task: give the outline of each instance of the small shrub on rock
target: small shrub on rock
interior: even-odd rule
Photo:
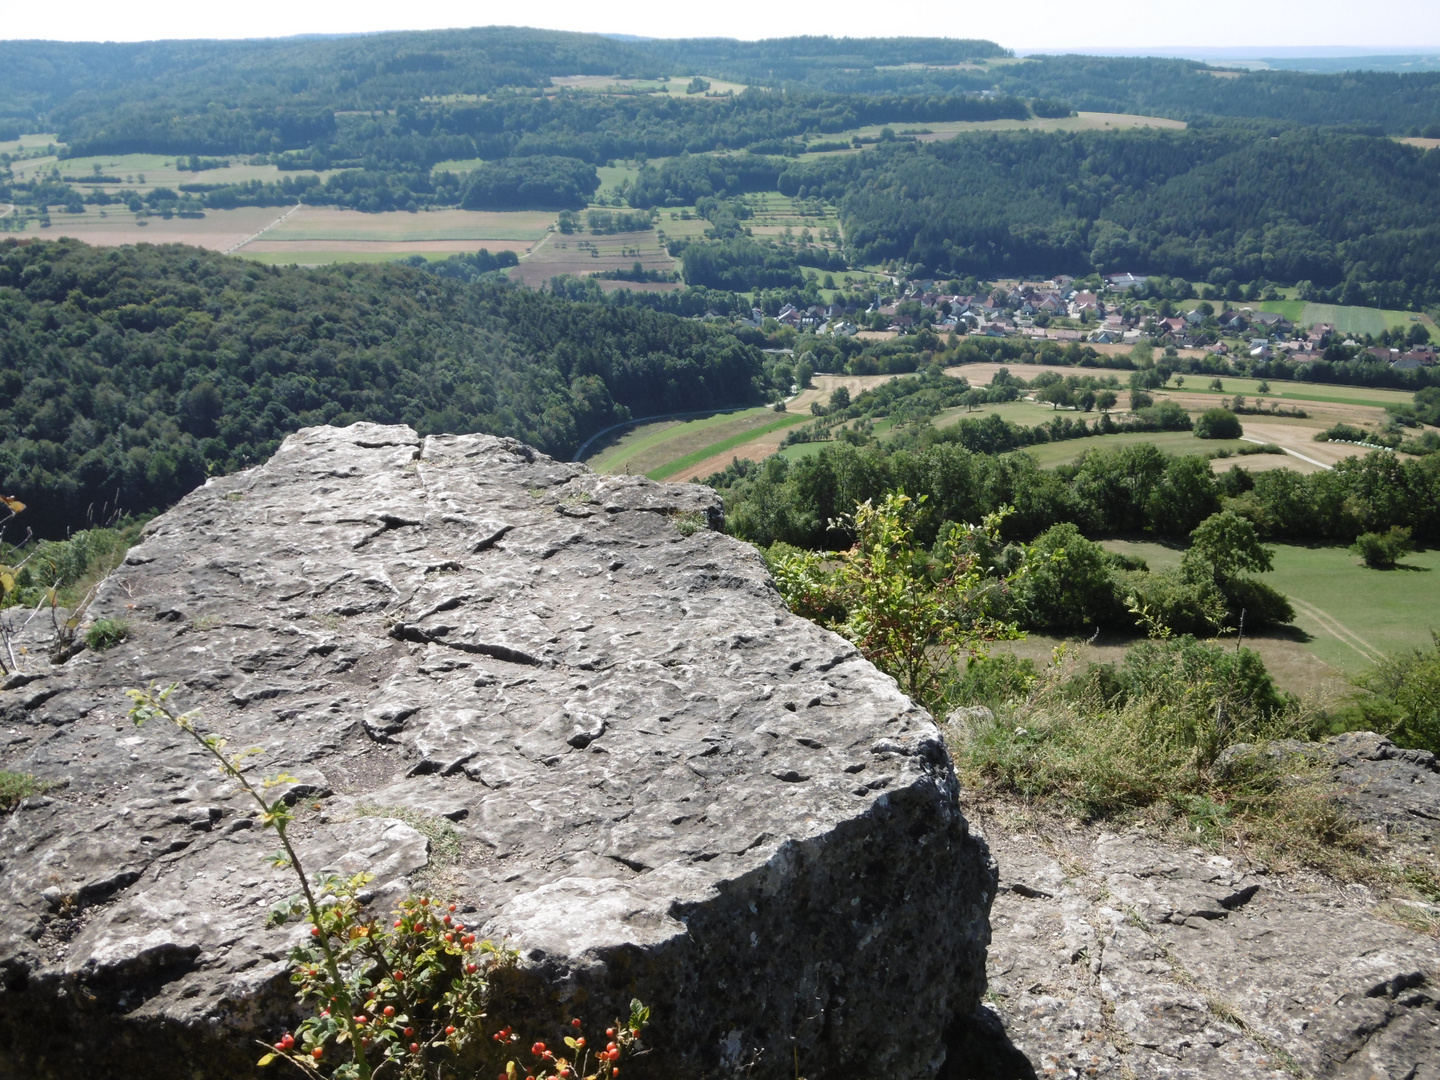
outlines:
[[[95,651],[104,651],[121,643],[129,636],[130,628],[125,620],[110,618],[102,618],[94,622],[86,632],[85,637],[86,646]]]
[[[457,916],[457,907],[424,895],[403,900],[389,926],[367,911],[359,896],[374,876],[363,872],[346,879],[331,874],[307,875],[287,833],[294,814],[281,795],[268,793],[296,782],[283,772],[253,784],[241,767],[255,749],[229,754],[224,738],[199,731],[195,712],[176,713],[167,702],[176,687],[153,688],[129,691],[131,720],[139,727],[151,719],[165,719],[195,740],[260,809],[260,822],[276,832],[283,849],[271,858],[274,866],[294,872],[302,892],[271,909],[268,924],[280,925],[295,917],[309,919],[311,940],[290,952],[291,976],[299,1000],[314,1010],[294,1032],[284,1032],[257,1064],[263,1067],[285,1059],[306,1075],[346,1080],[394,1077],[404,1080],[438,1080],[496,1072],[512,1080],[610,1080],[619,1074],[618,1060],[637,1046],[650,1011],[633,1000],[629,1019],[606,1030],[607,1042],[588,1043],[578,1018],[552,1047],[541,1041],[530,1045],[511,1027],[497,1021],[496,987],[515,966],[516,955],[477,938]]]

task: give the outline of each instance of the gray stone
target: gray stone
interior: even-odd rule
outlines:
[[[678,529],[676,520],[722,523],[722,505],[708,488],[595,475],[505,439],[479,436],[419,438],[407,427],[302,430],[263,467],[207,483],[154,523],[100,592],[88,615],[129,619],[132,636],[106,653],[83,652],[0,695],[1,764],[62,785],[0,820],[0,1078],[232,1078],[252,1075],[256,1043],[295,1022],[283,957],[304,926],[264,929],[265,910],[294,887],[262,859],[275,845],[249,806],[180,733],[155,724],[137,732],[126,722],[125,686],[179,682],[174,700],[238,745],[264,747],[254,769],[294,773],[295,837],[308,867],[374,871],[373,904],[380,908],[417,884],[458,899],[486,934],[519,950],[529,993],[516,1027],[547,1039],[573,1014],[601,1027],[637,996],[653,1007],[652,1050],[627,1075],[793,1077],[822,1077],[970,1075],[992,1020],[978,1014],[995,870],[960,812],[956,780],[933,722],[843,640],[787,613],[754,549],[710,530]],[[433,836],[454,848],[442,865]]]
[[[1010,833],[986,822],[985,832],[1000,866],[1000,889],[993,909],[987,1002],[1029,1064],[1012,1070],[1010,1077],[1172,1077],[1221,1080],[1279,1080],[1288,1077],[1440,1078],[1440,941],[1405,927],[1390,908],[1359,887],[1344,888],[1313,875],[1276,876],[1247,866],[1241,854],[1221,855],[1175,848],[1137,832],[1113,834],[1051,821],[1039,832]],[[971,821],[985,820],[972,808]]]

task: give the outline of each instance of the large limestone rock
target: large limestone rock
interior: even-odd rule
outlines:
[[[958,809],[956,779],[932,721],[842,640],[786,612],[755,552],[715,532],[721,507],[709,489],[595,475],[507,440],[479,436],[419,438],[409,428],[359,425],[295,434],[266,466],[209,483],[155,522],[104,587],[90,615],[128,618],[133,636],[108,653],[83,652],[0,691],[0,765],[59,784],[0,820],[0,1078],[228,1079],[252,1074],[256,1043],[292,1021],[284,953],[303,927],[263,929],[264,911],[293,886],[263,861],[275,845],[249,807],[178,732],[128,726],[123,687],[178,680],[180,705],[203,710],[203,725],[265,750],[256,767],[295,773],[302,855],[311,866],[375,870],[375,905],[416,884],[457,898],[484,932],[519,949],[536,997],[522,1023],[545,1038],[572,1014],[599,1025],[639,997],[654,1008],[653,1053],[630,1072],[675,1077],[794,1076],[907,1078],[970,1072],[948,1049],[978,1045],[968,1019],[982,995],[994,866]]]
[[[1279,874],[1246,859],[1244,852],[1178,848],[1136,830],[1117,832],[976,810],[1001,868],[989,962],[989,1008],[1026,1058],[1013,1063],[1005,1077],[1173,1077],[1185,1080],[1402,1080],[1440,1080],[1440,904],[1378,896],[1363,885],[1342,886],[1313,874]],[[1431,754],[1400,749],[1374,733],[1357,733],[1296,749],[1334,762],[1342,796],[1361,823],[1373,829],[1375,845],[1433,859],[1435,822],[1440,820],[1440,773]]]

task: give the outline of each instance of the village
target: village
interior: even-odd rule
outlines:
[[[772,317],[755,308],[739,324],[756,329],[791,328],[795,333],[870,338],[896,337],[928,330],[937,334],[971,334],[994,338],[1018,337],[1058,343],[1124,347],[1145,341],[1162,348],[1201,350],[1218,356],[1255,361],[1284,360],[1300,366],[1322,359],[1328,346],[1365,347],[1371,356],[1400,372],[1435,365],[1437,351],[1423,325],[1417,322],[1403,342],[1371,345],[1328,322],[1298,325],[1278,312],[1262,310],[1260,302],[1155,299],[1146,293],[1148,277],[1124,273],[1078,280],[1064,275],[1041,281],[1000,282],[988,290],[968,295],[943,292],[944,283],[891,279],[889,292],[875,294],[871,303],[848,301],[839,294],[830,304],[785,305]]]

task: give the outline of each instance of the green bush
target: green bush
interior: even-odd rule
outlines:
[[[1356,713],[1348,726],[1379,731],[1400,745],[1440,753],[1440,636],[1432,631],[1432,646],[1389,655],[1354,679],[1355,684],[1367,693],[1353,702]]]
[[[1350,549],[1354,554],[1360,555],[1368,567],[1380,569],[1393,568],[1400,559],[1414,550],[1410,528],[1394,526],[1384,533],[1372,532],[1360,534]]]
[[[104,651],[121,643],[129,636],[130,630],[128,622],[122,619],[102,618],[95,621],[85,633],[86,646],[95,651]]]
[[[1227,409],[1218,407],[1207,410],[1195,423],[1194,432],[1199,439],[1238,439],[1243,435],[1243,429],[1236,414]]]
[[[1099,545],[1084,538],[1077,526],[1063,522],[1048,529],[1028,549],[1026,562],[1030,570],[1017,582],[1015,597],[1025,625],[1038,629],[1055,630],[1090,629],[1122,619],[1125,611],[1116,594],[1112,557]]]
[[[972,658],[966,664],[964,673],[947,695],[951,702],[963,704],[981,704],[994,708],[1025,698],[1038,680],[1038,671],[1033,661],[1004,652],[996,652],[988,656]]]

